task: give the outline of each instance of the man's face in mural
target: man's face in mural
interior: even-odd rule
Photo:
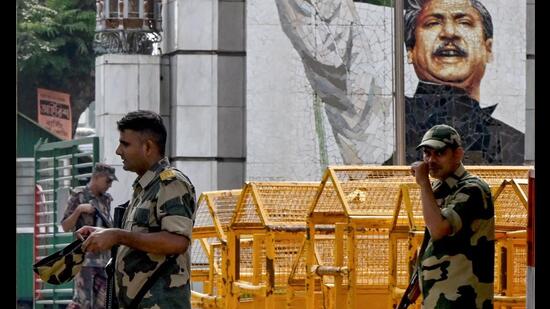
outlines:
[[[483,32],[483,26],[480,14],[471,4],[469,0],[433,0],[426,2],[418,18],[415,33],[416,42],[413,48],[408,50],[409,62],[412,62],[419,79],[426,81],[452,85],[468,90],[474,96],[479,96],[479,84],[484,73],[486,64],[492,59],[492,39],[485,40]]]

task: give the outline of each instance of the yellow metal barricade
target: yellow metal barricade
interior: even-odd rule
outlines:
[[[217,193],[209,193],[202,196],[197,218],[205,216],[205,224],[195,224],[194,235],[204,253],[205,266],[202,271],[197,266],[195,280],[203,280],[205,289],[201,292],[193,292],[194,302],[204,308],[309,308],[362,308],[366,304],[371,308],[391,308],[398,303],[408,283],[424,234],[424,225],[419,187],[411,174],[409,166],[334,166],[327,169],[320,183],[284,182],[252,182],[245,184],[240,192],[233,195],[224,217],[213,201]],[[483,178],[491,186],[495,208],[496,243],[495,266],[495,307],[525,308],[526,249],[525,232],[527,221],[526,178],[531,167],[489,166],[465,166],[468,171]],[[420,298],[414,308],[420,308]]]
[[[251,299],[255,307],[275,308],[287,303],[287,298],[288,279],[290,275],[292,263],[297,256],[305,236],[307,210],[317,191],[318,183],[306,182],[250,182],[244,187],[233,218],[231,222],[228,235],[229,257],[228,286],[227,299],[229,308],[235,308],[241,306],[243,299]],[[251,244],[243,244],[244,239],[249,239]]]
[[[204,285],[202,291],[192,291],[192,302],[195,307],[212,308],[224,308],[225,293],[227,289],[225,286],[227,272],[224,268],[227,263],[227,231],[237,203],[241,190],[238,189],[234,190],[227,190],[204,192],[199,197],[195,223],[193,230],[192,265],[192,283],[200,282]]]

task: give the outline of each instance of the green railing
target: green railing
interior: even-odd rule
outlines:
[[[60,225],[60,218],[69,194],[69,190],[76,187],[85,185],[90,177],[93,168],[99,159],[99,137],[90,137],[76,140],[47,143],[47,140],[39,140],[34,149],[35,185],[35,215],[33,248],[34,252],[33,256],[36,261],[64,247],[73,240],[73,233],[64,232]],[[35,308],[63,308],[72,300],[73,290],[73,282],[60,285],[53,285],[44,282],[35,274],[33,289],[33,299]]]

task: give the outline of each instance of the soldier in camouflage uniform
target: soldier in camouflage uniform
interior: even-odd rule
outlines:
[[[454,128],[446,125],[436,125],[426,132],[417,149],[423,148],[423,161],[412,163],[411,170],[421,189],[421,200],[426,228],[425,237],[430,237],[426,247],[420,254],[418,264],[419,280],[423,298],[423,308],[493,308],[494,252],[495,227],[494,222],[494,210],[490,188],[485,181],[468,173],[462,164],[464,153],[460,136]],[[427,174],[436,179],[431,185]]]
[[[138,111],[129,113],[118,122],[118,128],[120,132],[120,143],[116,152],[123,160],[123,169],[135,172],[139,175],[133,184],[133,195],[124,216],[122,229],[100,229],[86,226],[77,232],[83,235],[89,235],[83,245],[84,250],[93,252],[107,249],[115,245],[120,245],[117,252],[115,275],[116,295],[121,308],[128,308],[133,299],[154,271],[167,260],[168,256],[176,256],[166,271],[162,273],[139,303],[138,308],[165,308],[170,309],[191,308],[190,297],[190,243],[195,214],[195,189],[191,182],[183,173],[172,167],[164,155],[166,138],[166,130],[159,115],[148,111]]]
[[[111,186],[113,180],[117,180],[115,173],[115,169],[107,164],[97,163],[88,184],[82,188],[76,188],[71,194],[61,222],[62,226],[65,231],[74,231],[86,225],[92,226],[111,227],[112,223],[110,215],[110,206],[112,199],[111,195],[106,192]],[[107,277],[104,268],[110,256],[110,251],[96,252],[98,253],[87,252],[81,269],[74,279],[74,293],[73,300],[67,307],[76,309],[81,308],[105,308],[106,279]]]

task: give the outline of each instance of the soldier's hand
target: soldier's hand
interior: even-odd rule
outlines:
[[[75,236],[81,240],[85,240],[91,234],[95,231],[102,228],[91,226],[83,226],[75,232]]]
[[[95,209],[92,205],[88,203],[83,203],[85,204],[79,204],[78,207],[78,211],[81,213],[87,213],[91,214],[95,213]]]
[[[113,245],[117,244],[118,238],[118,233],[119,229],[111,228],[96,228],[85,240],[82,245],[82,250],[85,252],[99,252],[109,250]]]
[[[417,184],[422,185],[428,185],[430,184],[429,179],[429,164],[423,161],[417,161],[411,164],[411,174],[416,177],[415,178]]]

